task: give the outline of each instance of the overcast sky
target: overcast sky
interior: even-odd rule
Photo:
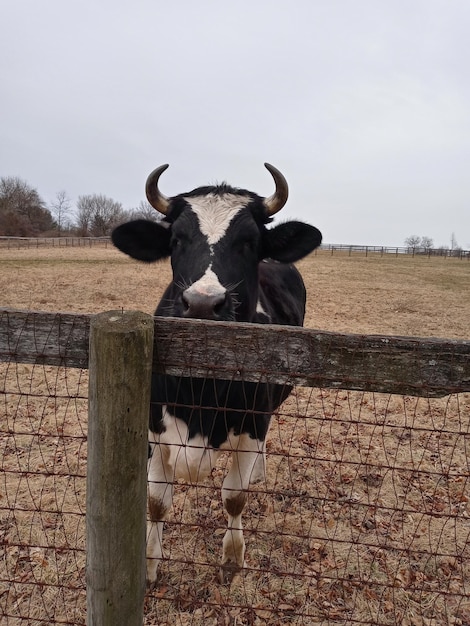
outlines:
[[[49,204],[59,190],[65,190],[75,204],[79,195],[101,193],[133,209],[143,198],[147,174],[161,163],[171,163],[161,180],[161,190],[169,196],[203,185],[222,181],[266,195],[272,194],[272,179],[262,165],[266,160],[282,170],[290,184],[290,198],[279,218],[300,218],[321,228],[325,242],[401,246],[408,235],[430,236],[436,245],[449,245],[453,232],[459,245],[470,249],[470,0],[173,0],[2,0],[0,6],[1,31],[0,44],[1,98],[0,125],[0,176],[17,176],[29,182]]]

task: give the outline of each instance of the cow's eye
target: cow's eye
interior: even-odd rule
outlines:
[[[249,254],[253,251],[255,244],[255,242],[251,240],[247,239],[245,240],[240,240],[235,242],[234,244],[234,248],[238,254],[245,255]]]
[[[256,248],[256,241],[252,239],[248,239],[250,240],[246,240],[241,243],[241,249],[242,253],[247,254],[252,253]]]
[[[170,243],[172,251],[173,250],[177,250],[175,249],[181,248],[182,244],[182,240],[179,238],[175,236],[173,236]]]

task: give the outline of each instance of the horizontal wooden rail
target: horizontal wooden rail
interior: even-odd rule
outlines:
[[[155,318],[154,370],[163,373],[196,377],[212,376],[222,379],[264,382],[316,387],[324,387],[430,397],[440,397],[453,393],[470,391],[470,341],[373,335],[352,335],[285,326],[242,324],[168,318]],[[83,368],[87,368],[90,316],[0,309],[0,361],[8,361]]]
[[[2,308],[0,312],[0,361],[10,361],[31,364],[42,364],[56,366],[63,366],[88,369],[89,351],[89,334],[91,315],[77,315],[65,313],[56,313],[25,311]]]
[[[2,308],[0,312],[0,361],[11,361],[29,364],[40,364],[81,368],[88,368],[89,350],[89,334],[91,315],[79,315],[64,313],[56,313],[25,311]]]

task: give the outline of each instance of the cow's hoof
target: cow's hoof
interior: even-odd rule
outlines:
[[[147,572],[146,583],[148,591],[152,591],[165,582],[164,580],[165,576],[161,573],[159,569],[154,572]]]
[[[263,473],[255,474],[253,474],[250,478],[250,485],[255,485],[259,483],[264,482],[266,481],[266,477],[264,471]]]
[[[156,578],[152,579],[146,578],[146,587],[148,592],[150,593],[162,587],[165,587],[168,583],[167,576],[158,572]]]
[[[236,575],[240,573],[243,568],[235,562],[231,561],[227,562],[222,564],[219,571],[219,579],[221,584],[226,585],[231,584]]]

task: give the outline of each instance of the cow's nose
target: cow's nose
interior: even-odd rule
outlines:
[[[222,310],[226,302],[227,296],[226,292],[220,292],[216,294],[205,294],[190,290],[186,290],[182,295],[183,307],[184,307],[183,316],[188,318],[207,319],[219,319]]]

